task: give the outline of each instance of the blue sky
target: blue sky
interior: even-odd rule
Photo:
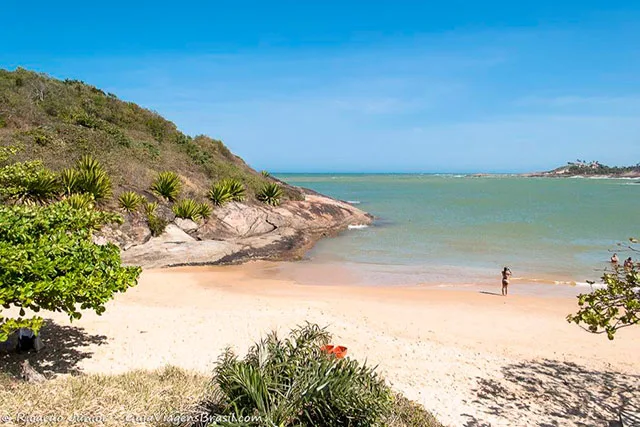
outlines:
[[[640,161],[640,2],[522,2],[314,1],[104,2],[23,2],[3,0],[0,33],[0,67],[12,69],[19,65],[61,78],[80,79],[161,113],[188,134],[207,134],[220,139],[255,168],[279,172],[444,172],[502,172],[544,170],[577,158],[613,164],[634,164]]]

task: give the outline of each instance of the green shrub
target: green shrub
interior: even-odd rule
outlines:
[[[5,341],[9,334],[22,327],[32,329],[37,333],[43,322],[42,318],[25,314],[25,310],[65,312],[71,319],[80,319],[82,310],[91,309],[101,315],[105,310],[105,303],[111,299],[115,293],[125,291],[136,284],[141,269],[137,267],[122,267],[120,249],[114,244],[97,245],[92,242],[92,232],[107,223],[122,221],[120,215],[94,210],[75,210],[67,203],[62,202],[39,206],[0,206],[0,284],[0,341]]]
[[[77,190],[78,186],[78,178],[79,172],[75,169],[70,168],[62,170],[59,174],[58,180],[62,188],[63,194],[69,195],[73,193]]]
[[[400,394],[395,394],[391,413],[385,417],[384,424],[385,426],[396,427],[413,427],[417,426],[424,427],[442,427],[442,425],[433,415],[420,405],[408,399]]]
[[[211,396],[206,406],[211,415],[258,415],[261,419],[260,425],[287,427],[292,426],[377,426],[390,414],[394,396],[374,369],[348,358],[338,359],[322,352],[321,346],[327,344],[331,337],[327,331],[315,325],[308,324],[291,331],[289,338],[281,339],[273,332],[250,348],[246,357],[242,361],[229,349],[221,356],[215,369],[214,383],[219,389],[218,394]]]
[[[129,213],[135,212],[138,208],[144,201],[144,197],[133,191],[126,191],[121,194],[118,198],[118,203],[120,208]]]
[[[270,177],[271,176],[269,172],[265,170],[262,170],[261,173],[262,176],[266,178]]]
[[[224,186],[226,186],[231,197],[231,201],[244,201],[245,197],[245,188],[241,182],[235,179],[226,179],[222,181]]]
[[[198,212],[200,216],[202,219],[206,219],[210,217],[212,213],[212,207],[207,203],[202,202],[204,203],[199,203],[198,209],[199,211]]]
[[[173,203],[178,198],[181,188],[181,182],[179,176],[173,172],[167,171],[158,174],[150,189],[160,196]]]
[[[111,181],[106,171],[97,160],[90,156],[84,156],[76,163],[77,177],[74,192],[88,193],[92,195],[95,201],[98,202],[105,200],[111,196]]]
[[[164,231],[167,225],[167,221],[155,215],[148,215],[147,218],[147,222],[152,235],[153,236],[157,236],[161,235]]]
[[[148,202],[143,205],[144,212],[147,217],[156,215],[155,214],[158,206],[158,202]]]
[[[72,194],[67,197],[63,200],[73,208],[79,210],[88,209],[94,209],[94,200],[92,195],[87,193],[80,194]]]
[[[60,191],[60,187],[55,174],[43,166],[42,162],[38,161],[31,161],[27,162],[18,162],[0,168],[0,199],[8,199],[18,203],[44,203],[56,198]]]
[[[173,204],[172,209],[173,213],[179,218],[190,219],[197,222],[201,217],[200,213],[201,211],[201,207],[199,203],[192,199],[183,199]]]
[[[215,206],[222,206],[228,202],[232,201],[233,197],[228,186],[222,181],[213,184],[211,188],[208,193],[209,198]]]
[[[266,183],[262,188],[256,195],[257,199],[269,205],[273,206],[277,206],[280,204],[280,200],[283,195],[283,191],[279,184],[275,183]]]

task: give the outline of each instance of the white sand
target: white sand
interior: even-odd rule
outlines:
[[[286,333],[290,328],[307,321],[329,326],[336,344],[348,346],[349,356],[377,365],[392,386],[423,405],[447,425],[605,425],[616,418],[615,410],[623,400],[630,399],[640,406],[640,327],[621,330],[613,343],[601,335],[592,335],[566,322],[565,316],[576,309],[575,298],[503,297],[475,292],[457,292],[419,288],[373,288],[300,286],[276,276],[265,262],[236,267],[218,267],[145,271],[139,285],[111,302],[103,316],[88,314],[72,324],[90,336],[104,335],[104,343],[76,347],[74,366],[86,372],[116,373],[136,368],[155,368],[169,364],[209,372],[223,349],[228,345],[243,354],[250,344],[272,329]],[[63,315],[47,315],[61,326],[70,324]],[[332,274],[315,270],[313,274]]]

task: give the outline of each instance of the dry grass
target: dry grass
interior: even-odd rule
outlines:
[[[40,384],[32,384],[19,381],[5,374],[0,374],[0,425],[4,416],[10,416],[12,421],[5,425],[26,425],[27,418],[21,422],[19,415],[32,417],[42,416],[56,421],[52,425],[84,425],[89,423],[79,421],[92,421],[96,424],[111,426],[132,425],[168,425],[167,416],[189,414],[204,397],[208,388],[209,378],[204,375],[169,366],[165,368],[153,371],[138,370],[119,375],[85,375],[61,376]]]

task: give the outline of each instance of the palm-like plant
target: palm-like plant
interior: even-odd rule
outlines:
[[[262,170],[261,173],[262,176],[266,178],[270,177],[271,176],[269,172],[265,170]]]
[[[82,193],[87,193],[91,194],[96,202],[102,201],[111,196],[111,181],[106,171],[99,162],[90,156],[84,156],[76,163],[77,176],[75,182],[74,191]]]
[[[156,214],[157,206],[158,208],[158,203],[156,202],[146,202],[148,203],[144,203],[143,207],[145,215],[148,217],[153,216]]]
[[[172,208],[173,213],[179,218],[190,219],[197,222],[201,217],[201,213],[202,209],[201,204],[192,199],[182,199],[173,205]]]
[[[144,197],[132,191],[127,191],[120,194],[118,201],[119,207],[128,213],[132,213],[136,211],[140,205],[144,202]]]
[[[202,202],[198,204],[198,213],[200,217],[200,218],[205,219],[209,218],[211,216],[212,212],[212,207],[207,203]]]
[[[92,195],[87,193],[80,194],[76,193],[65,197],[64,201],[70,205],[73,208],[78,210],[93,209],[94,205],[94,200]]]
[[[77,190],[78,176],[78,171],[75,169],[69,168],[61,171],[58,178],[64,194],[67,195],[73,194]]]
[[[151,187],[152,191],[169,201],[174,202],[178,198],[182,185],[179,176],[173,172],[167,171],[158,174]]]
[[[269,205],[273,206],[277,206],[280,204],[280,200],[283,195],[282,189],[280,185],[276,183],[266,183],[262,188],[256,195],[257,199]]]
[[[245,188],[243,184],[239,181],[235,179],[226,179],[222,181],[222,185],[226,187],[231,197],[231,201],[244,201],[245,197]]]
[[[233,196],[230,191],[229,187],[222,181],[213,184],[208,193],[209,198],[215,206],[222,206],[228,202],[233,201]]]
[[[60,188],[56,175],[45,169],[41,169],[31,176],[27,177],[24,182],[24,190],[19,199],[26,202],[44,203],[56,197],[59,193]]]
[[[380,425],[383,418],[390,413],[394,395],[373,369],[349,359],[338,359],[322,352],[321,347],[329,342],[331,336],[326,330],[315,325],[308,324],[292,331],[287,339],[281,339],[273,332],[252,347],[242,361],[229,349],[222,355],[215,369],[214,381],[220,391],[208,401],[208,410],[214,415],[260,415],[262,425],[283,426],[372,426]]]

